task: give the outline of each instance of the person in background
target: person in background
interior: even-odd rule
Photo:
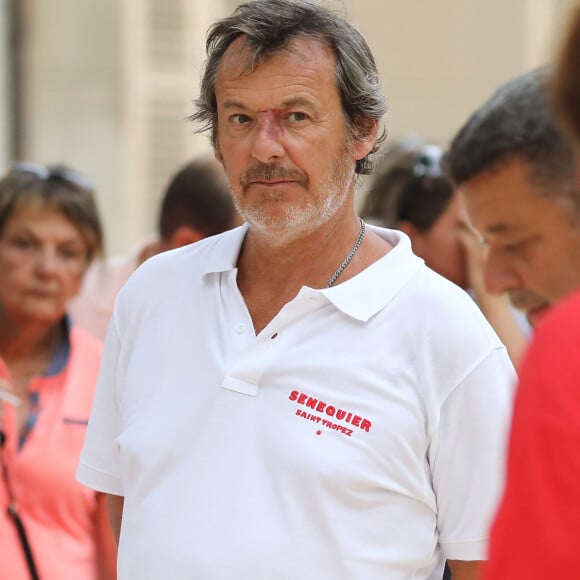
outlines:
[[[400,232],[369,226],[355,212],[355,176],[368,173],[382,138],[381,126],[386,107],[374,58],[361,33],[335,12],[313,1],[258,0],[240,5],[232,15],[214,23],[207,39],[208,60],[193,118],[209,131],[245,226],[151,258],[138,269],[119,293],[107,338],[97,392],[77,478],[109,495],[112,522],[120,537],[118,566],[120,579],[302,579],[427,580],[447,556],[456,580],[474,580],[485,552],[487,524],[499,492],[515,373],[503,345],[468,294],[427,268],[411,251],[409,239]]]
[[[80,293],[71,303],[69,310],[74,321],[100,339],[104,339],[117,293],[135,269],[148,258],[160,252],[180,247],[238,226],[242,223],[233,203],[227,181],[220,165],[212,156],[202,155],[183,165],[170,180],[162,198],[158,218],[158,237],[140,246],[128,256],[96,261],[87,273]]]
[[[68,302],[79,290],[83,276],[91,260],[101,252],[102,235],[92,187],[83,176],[63,166],[46,167],[29,163],[17,163],[0,181],[0,442],[2,446],[0,453],[0,578],[14,580],[74,578],[80,580],[114,579],[115,575],[115,544],[108,519],[105,496],[76,482],[74,476],[84,438],[101,356],[101,343],[82,329],[71,325],[66,309]]]
[[[459,197],[455,195],[449,182],[442,174],[440,161],[443,152],[441,148],[431,144],[409,147],[403,144],[396,144],[388,149],[382,162],[371,182],[361,210],[362,216],[382,226],[401,230],[410,237],[414,252],[425,260],[426,265],[466,290],[469,284],[466,256],[459,239],[458,230],[465,222],[462,206]]]
[[[569,27],[560,51],[560,55],[555,67],[552,90],[556,109],[561,118],[565,130],[568,130],[578,150],[580,149],[580,28],[580,3],[578,3],[571,14]]]
[[[488,251],[484,275],[488,290],[508,294],[513,305],[525,312],[533,326],[552,304],[580,285],[580,237],[578,223],[576,161],[571,144],[556,119],[549,97],[549,69],[544,67],[526,73],[505,84],[471,116],[452,141],[444,161],[450,177],[463,198],[470,221],[482,237]]]
[[[431,144],[409,146],[403,142],[395,144],[388,149],[379,169],[371,182],[360,213],[366,219],[383,226],[400,229],[410,237],[414,252],[426,261],[426,265],[469,292],[473,297],[506,346],[513,363],[517,367],[527,345],[529,325],[513,310],[506,295],[492,294],[486,290],[484,279],[485,250],[469,222],[461,199],[444,173],[441,166],[443,151],[441,147]]]
[[[567,296],[580,287],[580,186],[578,157],[559,125],[551,100],[552,73],[549,68],[529,72],[508,82],[472,115],[451,144],[449,159],[450,171],[466,200],[470,217],[490,248],[487,275],[494,287],[509,291],[515,303],[527,309],[536,325],[532,341],[521,365],[510,438],[505,489],[491,532],[489,559],[484,572],[485,580],[576,578],[580,572],[580,487],[580,295]],[[576,76],[579,68],[566,71]]]

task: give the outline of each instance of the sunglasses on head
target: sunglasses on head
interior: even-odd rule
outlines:
[[[441,164],[442,163],[443,149],[436,145],[424,145],[421,149],[416,159],[412,169],[412,172],[415,177],[432,177],[430,178],[441,177],[443,174]]]
[[[45,181],[53,179],[60,180],[94,192],[94,184],[80,173],[71,169],[61,166],[45,166],[30,162],[13,162],[10,167],[10,173],[27,174],[34,176],[40,180]]]
[[[443,151],[442,148],[436,145],[425,145],[417,152],[411,169],[411,173],[403,184],[398,196],[396,203],[396,214],[399,221],[409,220],[413,212],[412,208],[416,205],[417,195],[426,193],[430,180],[439,180],[444,177],[442,166]]]

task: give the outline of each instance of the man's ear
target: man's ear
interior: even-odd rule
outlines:
[[[355,159],[358,160],[362,159],[372,151],[377,141],[379,130],[379,122],[376,120],[367,121],[362,131],[361,130],[354,142]]]
[[[188,226],[180,226],[173,234],[170,239],[168,245],[168,249],[175,249],[198,241],[206,237],[196,229]]]

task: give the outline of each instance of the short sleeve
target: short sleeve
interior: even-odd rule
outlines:
[[[118,364],[121,346],[113,318],[107,332],[97,385],[83,449],[81,455],[76,477],[79,482],[98,491],[116,495],[124,496],[120,472],[119,448],[117,442],[119,430],[119,410],[117,394],[117,386]]]
[[[515,372],[504,348],[500,347],[492,350],[457,386],[442,405],[437,433],[430,455],[434,491],[437,496],[439,540],[445,558],[459,560],[482,560],[486,557],[489,526],[497,505],[498,499],[503,486],[505,458],[516,377]]]

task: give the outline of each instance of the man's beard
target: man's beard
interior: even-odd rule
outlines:
[[[522,289],[520,290],[508,291],[508,296],[512,305],[519,310],[526,311],[537,308],[548,306],[550,302],[545,298],[529,290]]]
[[[240,176],[240,186],[233,196],[236,207],[250,227],[270,236],[275,244],[281,245],[314,231],[329,220],[342,208],[348,197],[353,186],[355,164],[351,145],[347,143],[335,158],[327,175],[319,184],[319,191],[312,192],[310,178],[299,168],[288,168],[281,164],[265,164],[257,161]],[[247,191],[255,180],[261,181],[282,180],[293,181],[292,187],[301,186],[305,193],[304,199],[285,204],[285,197],[289,194],[284,190],[289,185],[281,185],[280,188],[272,187],[263,193],[262,204],[250,208],[243,203]],[[271,204],[278,204],[274,211]]]

